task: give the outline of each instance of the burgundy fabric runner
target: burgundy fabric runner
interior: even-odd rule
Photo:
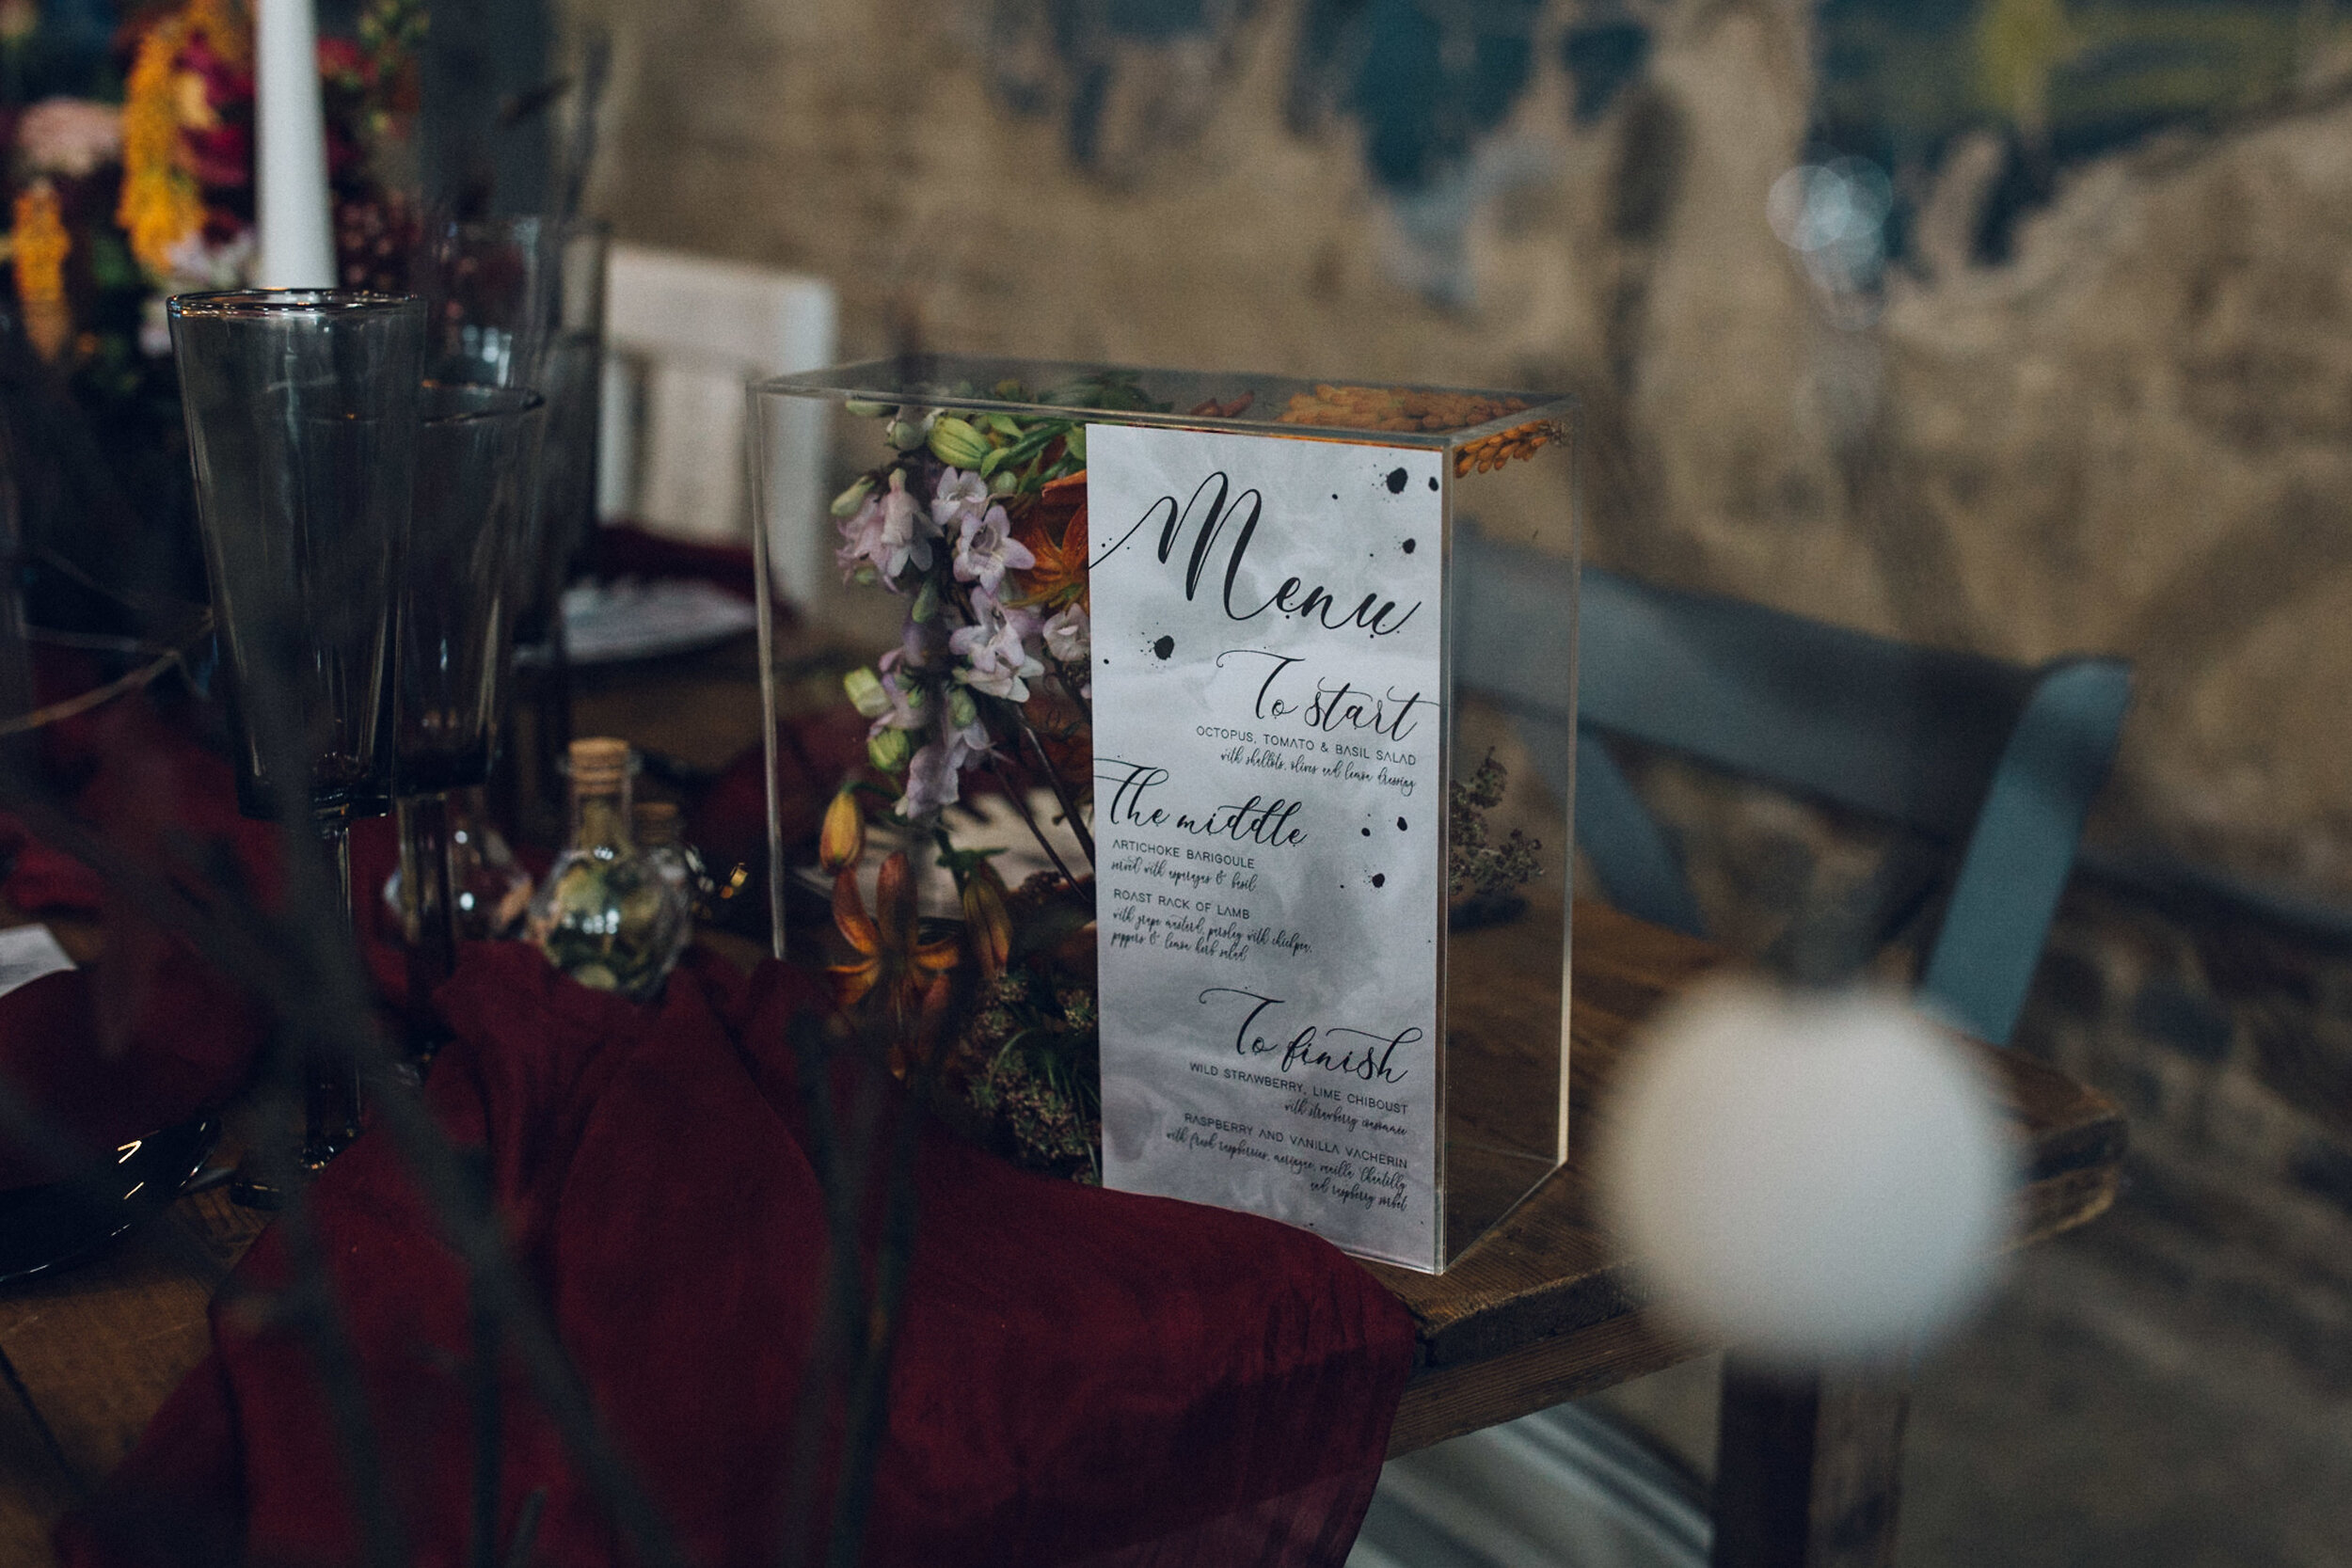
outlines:
[[[869,1563],[1335,1564],[1345,1556],[1376,1478],[1413,1345],[1409,1316],[1369,1275],[1309,1233],[1246,1216],[1033,1178],[952,1140],[928,1137],[914,1164],[917,1221],[864,1557]],[[481,944],[440,997],[458,1037],[436,1066],[427,1097],[454,1136],[480,1148],[511,1237],[604,1417],[697,1564],[768,1564],[776,1560],[791,1433],[827,1254],[821,1191],[804,1147],[786,1014],[818,994],[806,975],[771,964],[739,1000],[731,975],[680,971],[659,1007],[638,1008],[563,981],[526,947]],[[305,1341],[252,1308],[288,1272],[277,1230],[259,1243],[215,1309],[215,1354],[171,1399],[101,1500],[62,1532],[67,1562],[83,1566],[215,1560],[325,1563],[358,1560],[347,1486]],[[372,1133],[330,1169],[315,1192],[323,1246],[360,1361],[384,1475],[419,1563],[467,1561],[470,1439],[467,1286],[383,1134]],[[511,1368],[507,1369],[501,1530],[534,1489],[547,1489],[533,1561],[593,1565],[634,1560]]]
[[[914,1165],[915,1225],[863,1555],[870,1564],[1083,1564],[1089,1568],[1339,1564],[1361,1522],[1413,1352],[1410,1317],[1367,1273],[1310,1233],[1244,1215],[1036,1179],[943,1135],[926,1134]],[[786,1022],[823,997],[811,975],[772,963],[747,982],[714,963],[680,969],[660,1003],[640,1007],[571,985],[519,943],[472,945],[437,1000],[455,1037],[434,1069],[426,1098],[456,1142],[474,1149],[520,1264],[619,1446],[697,1566],[776,1562],[797,1407],[829,1260],[825,1214]],[[272,1304],[290,1275],[285,1236],[273,1227],[214,1304],[214,1353],[175,1392],[98,1499],[60,1528],[63,1560],[77,1568],[183,1563],[330,1564],[362,1561],[347,1470],[308,1340]],[[341,1324],[356,1351],[383,1485],[415,1564],[471,1562],[472,1335],[468,1280],[380,1131],[340,1158],[316,1187],[314,1212]],[[182,943],[150,930],[144,966],[125,969],[127,1061],[185,1065],[128,1112],[107,1099],[105,1074],[80,1084],[102,1138],[114,1124],[210,1101],[249,1067],[260,1019]],[[270,830],[236,819],[225,764],[150,728],[102,748],[82,807],[126,844],[170,830],[224,843],[265,889]],[[501,1366],[499,1561],[532,1494],[544,1499],[530,1562],[591,1567],[638,1561],[509,1358]],[[40,1077],[61,1037],[99,1009],[98,982],[79,974],[37,982],[0,1001],[0,1069]],[[24,909],[96,909],[105,895],[89,873],[0,824],[18,855],[5,892]],[[372,893],[389,868],[389,838],[380,828],[360,843],[355,879]],[[372,967],[389,989],[401,977],[397,954],[372,942]]]

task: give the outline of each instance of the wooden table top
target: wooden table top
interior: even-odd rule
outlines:
[[[63,1275],[0,1291],[0,1563],[48,1562],[50,1528],[58,1515],[92,1492],[133,1446],[156,1408],[209,1348],[206,1307],[215,1289],[262,1228],[264,1217],[235,1206],[218,1190],[184,1197],[109,1254]],[[1682,1338],[1639,1304],[1624,1250],[1594,1222],[1587,1178],[1574,1158],[1441,1276],[1366,1264],[1412,1311],[1420,1327],[1419,1364],[1396,1417],[1390,1451],[1398,1454],[1589,1393],[1721,1347]],[[1572,1122],[1581,1122],[1635,1038],[1633,1025],[1724,958],[1718,949],[1591,904],[1577,908],[1572,1015]],[[2013,1053],[1982,1048],[2007,1089],[2029,1180],[2020,1197],[2020,1244],[2092,1218],[2113,1199],[2125,1130],[2115,1106],[2058,1073]],[[718,763],[757,735],[750,672],[728,654],[722,669],[682,670],[658,705],[670,746],[694,762]],[[633,681],[585,691],[578,733],[632,733],[644,704]]]
[[[1719,948],[1590,903],[1577,906],[1571,1008],[1571,1161],[1439,1276],[1375,1262],[1365,1265],[1403,1300],[1418,1321],[1420,1363],[1396,1417],[1389,1452],[1393,1456],[1598,1390],[1724,1347],[1685,1338],[1641,1306],[1627,1250],[1595,1222],[1590,1182],[1575,1152],[1585,1144],[1593,1108],[1640,1037],[1633,1026],[1726,958]],[[2093,1218],[2114,1199],[2125,1133],[2122,1117],[2110,1101],[2018,1053],[1978,1045],[2006,1094],[2027,1180],[2018,1201],[2017,1244],[2026,1244]]]

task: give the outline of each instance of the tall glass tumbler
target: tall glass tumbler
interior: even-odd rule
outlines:
[[[546,401],[530,389],[426,382],[421,395],[413,529],[401,596],[395,781],[402,806],[404,886],[414,889],[422,979],[437,983],[454,967],[455,914],[449,889],[449,792],[484,783],[489,774],[513,654],[517,557],[526,550],[546,421]]]
[[[558,303],[558,271],[562,258],[559,229],[551,219],[526,215],[490,218],[429,220],[423,227],[410,266],[410,290],[425,297],[428,309],[426,377],[446,382],[512,388],[536,387]]]
[[[611,232],[600,221],[574,220],[563,224],[558,235],[559,277],[540,385],[548,400],[548,464],[541,486],[548,539],[546,589],[559,594],[583,550],[596,523],[604,351],[604,332]]]
[[[559,302],[560,230],[554,220],[530,214],[461,219],[443,214],[425,220],[409,259],[410,287],[427,302],[426,378],[445,385],[538,390]],[[419,911],[419,899],[429,900],[435,889],[414,872],[421,851],[417,835],[435,827],[417,820],[417,796],[404,792],[398,810],[402,858],[398,898],[409,928],[421,930],[429,948],[440,925],[437,915]],[[538,512],[534,504],[510,519],[523,536],[508,553],[510,576],[541,555]],[[509,592],[502,602],[509,625],[532,597],[527,588]],[[412,955],[429,979],[440,967],[437,954]],[[486,825],[473,822],[471,832],[482,832]]]
[[[425,320],[423,302],[412,296],[322,291],[244,291],[174,297],[167,311],[182,386],[215,615],[224,646],[241,811],[268,818],[309,809],[331,849],[346,913],[350,911],[348,821],[388,810],[393,787],[393,609],[409,527]],[[360,1110],[358,1073],[349,1059],[315,1051],[307,1065],[305,1164],[319,1167],[357,1133]]]
[[[559,766],[571,739],[571,690],[568,645],[562,612],[562,594],[584,557],[596,528],[604,353],[604,325],[611,234],[608,225],[577,218],[563,224],[558,233],[559,282],[550,302],[549,332],[540,384],[549,404],[547,447],[540,494],[539,527],[519,616],[520,641],[544,645],[547,655],[533,681],[535,765],[541,812],[554,815],[564,807]]]

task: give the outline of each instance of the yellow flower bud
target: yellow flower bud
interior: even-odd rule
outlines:
[[[818,844],[819,863],[828,876],[836,876],[859,863],[865,848],[865,827],[862,814],[853,792],[844,787],[834,797],[823,818]]]
[[[976,469],[993,450],[992,443],[975,426],[961,419],[943,414],[934,420],[929,437],[930,449],[940,460],[961,469]]]
[[[843,678],[845,692],[860,714],[869,719],[879,718],[890,709],[889,696],[880,678],[871,668],[861,668],[848,673]]]
[[[1009,957],[1011,927],[1003,879],[987,860],[978,861],[964,879],[961,898],[967,935],[983,980],[992,980],[1002,971]]]

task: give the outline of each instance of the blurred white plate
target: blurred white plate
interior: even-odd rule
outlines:
[[[565,591],[563,601],[570,661],[581,665],[619,662],[691,651],[723,641],[755,626],[755,611],[751,602],[700,579],[621,580],[610,583],[580,583]],[[518,648],[517,662],[534,666],[548,660],[544,646]]]

